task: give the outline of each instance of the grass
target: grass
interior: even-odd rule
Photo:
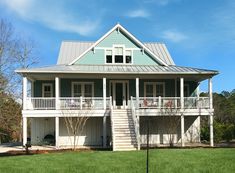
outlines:
[[[94,151],[72,152],[54,153],[23,156],[0,157],[0,173],[28,172],[49,173],[53,172],[56,173],[74,173],[72,172],[83,173],[144,173],[146,168],[146,151],[142,150],[142,151],[119,152],[105,151]],[[231,173],[235,171],[235,149],[228,149],[156,149],[150,150],[150,165],[149,172],[154,173],[172,173],[176,172],[183,173],[196,173],[200,172],[211,173]]]

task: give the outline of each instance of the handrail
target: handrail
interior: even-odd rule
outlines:
[[[139,126],[139,116],[136,114],[135,109],[135,105],[133,101],[133,97],[131,95],[131,109],[133,121],[134,121],[135,131],[137,143],[137,147],[139,151],[140,149],[140,141]]]

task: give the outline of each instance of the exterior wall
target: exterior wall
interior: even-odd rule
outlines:
[[[72,82],[94,82],[94,97],[102,97],[103,95],[103,79],[61,79],[61,81],[60,88],[61,86],[60,95],[62,97],[71,97],[72,95]]]
[[[133,50],[133,57],[132,57],[134,66],[135,65],[158,65],[159,63],[151,56],[145,53],[142,53],[141,48],[138,46],[123,33],[120,30],[119,34],[117,31],[114,31],[96,46],[99,47],[96,49],[95,47],[95,52],[91,50],[91,51],[88,52],[76,62],[73,64],[105,64],[105,53],[104,49],[113,47],[113,44],[120,45],[125,45],[126,48],[131,48],[136,50]]]
[[[82,146],[102,146],[103,125],[103,118],[99,117],[95,117],[97,118],[89,118],[87,121],[82,133],[81,133],[79,137],[77,137],[77,145]],[[65,123],[63,118],[60,118],[60,122],[59,124],[60,128],[59,135],[59,145],[62,146],[69,146],[73,145],[73,136],[69,136]],[[107,121],[107,135],[110,139],[110,133],[111,135],[110,128],[110,121]]]
[[[194,81],[184,81],[184,85],[188,85],[189,87],[189,96],[196,96],[196,89],[198,85],[198,83]],[[180,94],[180,83],[181,82],[177,81],[177,95],[179,98]]]
[[[134,42],[125,35],[122,31],[118,32],[119,31],[113,31],[113,32],[97,45],[97,47],[112,47],[113,44],[123,44],[127,47],[132,48],[139,48]]]
[[[81,135],[79,136],[77,144],[81,146],[102,146],[103,124],[103,118],[101,117],[97,117],[95,118],[90,118],[88,119]],[[43,140],[46,135],[49,134],[55,136],[55,118],[31,118],[31,142],[34,146],[35,145],[43,144]],[[73,137],[69,137],[65,123],[63,118],[59,118],[59,145],[62,146],[70,146],[74,143],[72,143]],[[110,145],[111,139],[111,127],[110,118],[108,117],[106,121],[106,125],[107,141]]]
[[[94,82],[94,97],[102,97],[103,95],[103,83],[102,79],[63,79],[63,77],[60,81],[60,88],[61,86],[60,92],[60,96],[63,97],[71,97],[72,83],[73,82]],[[165,84],[165,97],[174,97],[175,95],[175,80],[173,79],[160,79],[156,80],[150,79],[140,79],[140,97],[144,97],[144,82],[164,82]],[[35,81],[34,86],[34,97],[41,97],[42,95],[42,84],[45,83],[52,83],[53,85],[53,94],[55,97],[55,82],[53,81]],[[195,91],[197,87],[197,82],[191,81],[185,81],[185,85],[189,85],[190,94],[191,96],[195,96]],[[129,79],[129,96],[134,96],[134,98],[136,94],[135,85],[135,79]],[[106,88],[107,86],[106,93],[107,97],[111,96],[110,95],[109,87],[110,85],[110,80],[108,77],[107,79]],[[180,94],[180,85],[178,81],[177,83],[177,95],[179,98]],[[124,80],[122,79],[114,79],[117,80]]]
[[[43,144],[43,140],[45,136],[49,134],[55,136],[55,118],[31,118],[31,141],[32,145],[36,145]]]
[[[139,90],[140,88],[140,97],[144,97],[144,83],[147,82],[164,82],[165,84],[165,97],[174,97],[175,95],[175,80],[173,79],[154,80],[150,79],[152,80],[147,79],[143,80],[140,79]],[[179,91],[179,88],[178,89]]]
[[[157,117],[148,117],[150,118],[149,131],[150,132],[149,141],[150,145],[169,144],[170,138],[166,124],[169,123],[169,118],[171,117],[166,117],[161,116]],[[186,143],[191,142],[199,142],[200,140],[200,125],[199,118],[195,116],[185,116],[185,141]],[[147,117],[140,117],[140,126],[141,144],[147,144]],[[179,143],[181,139],[180,118],[179,116],[179,122],[176,131],[173,135],[174,143]]]
[[[63,97],[71,97],[72,95],[72,82],[94,82],[94,97],[102,97],[103,95],[103,83],[102,79],[61,79],[60,82],[60,96]],[[53,81],[35,81],[34,86],[34,97],[42,97],[42,84],[45,83],[52,83],[53,85],[53,96],[55,96],[55,82]]]
[[[38,80],[34,82],[34,91],[33,89],[34,93],[34,97],[42,97],[42,84],[45,83],[49,83],[53,85],[53,96],[55,96],[55,81],[51,81],[45,80],[46,81],[40,80]]]

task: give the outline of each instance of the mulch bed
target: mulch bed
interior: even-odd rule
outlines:
[[[4,153],[0,153],[0,157],[13,156],[31,155],[40,154],[57,153],[69,152],[73,151],[74,153],[74,150],[72,149],[54,149],[52,150],[29,150],[29,154],[28,152],[27,154],[25,150],[12,150]],[[81,149],[76,149],[75,152],[86,151],[103,150],[103,151],[107,150],[111,150],[109,149],[101,149],[87,148],[83,148]]]

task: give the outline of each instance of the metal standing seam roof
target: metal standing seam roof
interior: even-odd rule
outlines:
[[[210,70],[195,68],[188,67],[174,66],[169,66],[149,65],[56,65],[52,66],[44,67],[29,69],[24,69],[16,70],[16,72],[21,73],[83,73],[90,74],[94,73],[99,74],[152,74],[207,74],[214,75],[218,74],[218,71]]]
[[[70,63],[93,45],[95,42],[76,41],[63,41],[61,44],[57,65],[62,65],[60,64],[66,65]],[[157,43],[153,42],[155,43],[143,43],[151,52],[157,56],[168,65],[175,65],[173,60],[168,51],[164,43]]]

